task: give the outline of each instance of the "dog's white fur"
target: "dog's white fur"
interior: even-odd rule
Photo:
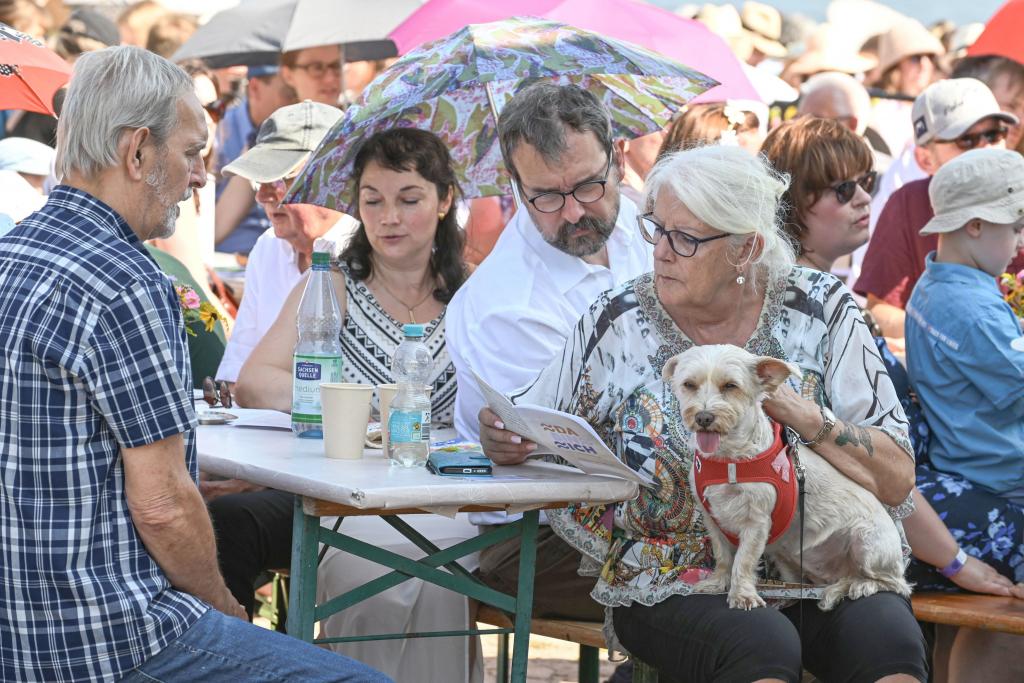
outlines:
[[[813,584],[827,586],[818,605],[828,611],[844,598],[855,599],[888,590],[909,597],[912,588],[904,579],[900,538],[896,526],[879,501],[871,494],[845,476],[810,448],[799,446],[798,458],[806,469],[803,572],[806,580]],[[801,375],[797,366],[771,357],[757,357],[734,345],[697,346],[667,361],[662,376],[679,401],[683,422],[694,435],[699,428],[695,418],[699,412],[707,430],[719,433],[720,443],[714,454],[703,454],[704,459],[752,459],[769,447],[774,437],[770,421],[760,403],[792,374]],[[765,605],[755,588],[757,566],[764,552],[773,560],[785,581],[800,582],[800,509],[785,533],[766,548],[777,493],[769,483],[713,485],[707,488],[706,496],[717,521],[700,509],[710,534],[716,567],[710,576],[696,585],[696,592],[719,593],[728,590],[728,604],[733,608],[749,609]],[[734,548],[717,524],[739,538],[739,546]],[[691,476],[691,488],[697,501],[696,489]]]

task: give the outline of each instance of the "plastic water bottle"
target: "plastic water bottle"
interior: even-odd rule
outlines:
[[[423,342],[424,326],[419,324],[407,324],[402,327],[405,338],[396,349],[392,362],[393,377],[398,389],[389,409],[388,428],[389,432],[388,455],[391,464],[409,468],[425,465],[429,450],[431,407],[427,384],[433,369],[433,357]]]
[[[326,252],[313,252],[312,267],[298,308],[297,319],[298,340],[293,355],[292,431],[300,438],[323,438],[320,383],[341,382],[342,354],[340,335],[342,322],[340,308],[330,273],[330,254]]]

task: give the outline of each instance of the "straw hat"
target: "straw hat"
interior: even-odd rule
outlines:
[[[753,47],[765,55],[772,58],[782,58],[786,56],[788,51],[780,41],[782,26],[782,16],[778,10],[770,6],[757,2],[748,1],[744,3],[740,17],[742,26],[750,37],[753,43]]]
[[[744,29],[740,15],[734,6],[730,5],[717,6],[712,4],[704,4],[696,14],[695,19],[703,24],[713,33],[726,40],[733,52],[741,62],[746,62],[753,52],[754,46],[754,40],[752,34]]]
[[[916,55],[932,55],[938,57],[945,54],[945,50],[941,42],[919,22],[910,18],[906,18],[897,22],[886,32],[882,34],[879,40],[878,55],[878,64],[880,73],[884,74],[904,59]]]
[[[807,42],[807,49],[786,68],[786,75],[807,76],[826,71],[834,71],[854,75],[870,71],[876,64],[875,60],[858,52],[856,48],[847,41],[838,28],[828,23],[823,23],[814,30]]]

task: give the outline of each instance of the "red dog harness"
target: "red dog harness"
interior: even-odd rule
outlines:
[[[772,525],[767,543],[773,543],[786,531],[795,513],[798,496],[798,483],[779,423],[773,423],[774,439],[770,447],[753,459],[736,461],[703,458],[697,449],[694,453],[692,474],[699,499],[705,511],[714,517],[706,497],[706,491],[709,486],[723,484],[754,483],[769,483],[775,488],[777,496],[772,515]],[[734,546],[738,545],[738,537],[722,529],[725,535]]]

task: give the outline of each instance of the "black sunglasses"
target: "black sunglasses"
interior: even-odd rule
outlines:
[[[656,246],[664,235],[668,238],[670,247],[677,255],[687,258],[694,255],[701,244],[727,237],[731,233],[726,233],[704,238],[697,238],[681,230],[668,230],[653,219],[653,213],[647,213],[637,217],[641,234],[645,240]]]
[[[846,204],[852,200],[856,192],[856,188],[859,186],[869,194],[873,196],[876,186],[878,175],[876,171],[871,171],[855,180],[848,180],[831,187],[831,189],[835,192],[837,200],[841,204]]]
[[[990,145],[994,145],[1004,140],[1008,136],[1009,130],[1006,126],[1001,126],[996,128],[972,134],[964,134],[952,140],[936,140],[945,144],[956,144],[958,148],[964,151],[968,151],[979,146],[983,139]]]

